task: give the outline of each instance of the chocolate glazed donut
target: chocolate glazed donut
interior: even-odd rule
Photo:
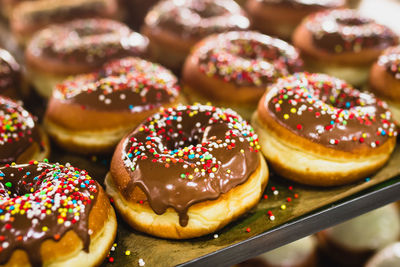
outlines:
[[[145,19],[145,23],[142,28],[142,33],[149,37],[150,41],[150,49],[152,59],[162,64],[175,71],[179,72],[186,57],[189,53],[192,46],[203,38],[211,34],[235,30],[247,30],[249,27],[249,21],[242,10],[239,5],[232,0],[208,0],[200,1],[192,0],[182,1],[164,0],[152,8],[147,15]]]
[[[125,25],[119,22],[107,19],[98,19],[87,19],[75,20],[67,23],[56,25],[46,28],[39,32],[33,37],[28,46],[25,54],[28,72],[31,80],[40,94],[46,97],[50,96],[53,89],[56,84],[60,83],[70,75],[90,72],[96,70],[109,60],[129,56],[134,56],[145,57],[147,53],[148,39],[138,33],[132,31]]]
[[[36,124],[34,117],[17,103],[7,98],[0,96],[0,164],[10,163],[13,162],[24,163],[34,159],[42,160],[48,156],[49,152],[49,145],[47,137],[41,129]]]
[[[116,221],[115,214],[102,188],[85,171],[73,167],[68,164],[64,165],[57,164],[41,163],[35,161],[29,164],[17,165],[13,164],[0,168],[0,264],[12,266],[37,266],[53,264],[59,266],[93,266],[101,263],[109,251],[116,233]]]
[[[118,5],[116,0],[74,0],[64,1],[42,0],[40,1],[26,1],[16,6],[12,13],[10,20],[10,25],[13,34],[17,39],[20,44],[25,45],[33,35],[37,31],[49,25],[66,22],[76,19],[80,19],[94,17],[110,18],[117,19]]]
[[[168,70],[157,64],[137,58],[129,57],[107,63],[97,72],[75,76],[56,86],[54,93],[49,101],[44,120],[44,125],[50,136],[60,145],[67,150],[84,154],[112,152],[123,136],[134,128],[146,118],[156,112],[161,107],[170,107],[184,101],[180,94],[177,78]]]
[[[126,221],[138,230],[161,237],[178,239],[195,237],[210,233],[222,227],[246,211],[257,203],[265,187],[268,177],[268,172],[264,160],[260,155],[257,137],[250,126],[231,110],[225,110],[209,106],[185,106],[181,105],[174,108],[164,109],[146,120],[121,141],[114,154],[110,172],[106,179],[107,191],[114,199],[118,210]]]
[[[363,93],[354,89],[343,81],[324,74],[315,74],[300,73],[277,80],[277,84],[271,85],[259,103],[257,112],[253,115],[253,124],[259,135],[264,154],[274,168],[280,175],[300,183],[322,186],[333,186],[352,182],[372,174],[386,163],[396,144],[397,129],[392,119],[386,103],[378,99],[370,93]]]
[[[203,40],[196,45],[187,59],[184,66],[182,78],[184,85],[184,90],[192,101],[204,102],[211,101],[217,105],[233,107],[245,118],[250,118],[267,86],[273,83],[279,78],[297,72],[302,71],[303,63],[294,47],[284,41],[255,32],[246,31],[236,32],[237,31],[213,35]]]
[[[354,85],[360,86],[366,83],[371,64],[378,58],[384,49],[399,43],[399,37],[389,28],[359,14],[355,10],[345,9],[314,13],[308,17],[298,26],[293,35],[293,45],[299,49],[305,61],[307,70],[313,72],[323,72],[345,80]]]
[[[371,91],[372,91],[380,97],[384,99],[389,105],[395,119],[398,125],[400,125],[400,46],[397,46],[386,49],[383,54],[379,57],[377,62],[375,62],[371,69],[369,79],[369,83]]]

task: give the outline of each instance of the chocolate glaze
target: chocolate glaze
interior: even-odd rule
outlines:
[[[382,50],[390,46],[398,44],[398,38],[395,33],[385,26],[377,23],[374,20],[360,16],[356,11],[349,9],[341,9],[317,13],[306,18],[306,26],[312,34],[314,43],[317,47],[332,53],[338,53],[350,51],[358,52],[364,49],[378,49]]]
[[[397,47],[392,47],[385,50],[383,54],[379,57],[378,61],[378,65],[382,66],[386,68],[387,72],[394,76],[396,79],[400,80],[400,46],[395,46]]]
[[[198,58],[200,70],[208,76],[215,76],[220,78],[227,82],[231,82],[238,86],[256,86],[264,89],[268,85],[276,81],[277,78],[288,75],[295,72],[302,71],[303,63],[294,47],[284,41],[255,32],[246,32],[234,32],[224,33],[210,37],[196,48],[193,53]]]
[[[38,163],[34,164],[14,165],[0,168],[0,264],[5,264],[15,250],[20,249],[26,251],[30,262],[33,266],[41,266],[42,262],[40,250],[42,243],[48,239],[59,240],[68,230],[73,230],[83,242],[84,248],[88,252],[90,241],[90,236],[88,226],[89,213],[96,200],[98,189],[97,184],[88,176],[86,171],[82,171],[68,165],[64,166],[57,164]],[[71,198],[70,202],[64,201],[63,197]]]
[[[35,123],[34,117],[15,102],[4,97],[0,97],[0,164],[10,163],[16,161],[20,155],[24,153],[33,143],[37,143],[40,148],[43,149],[43,145],[39,131]]]
[[[177,78],[168,70],[157,64],[153,63],[137,58],[128,57],[123,59],[117,60],[107,64],[98,72],[76,76],[57,86],[54,97],[67,103],[71,103],[80,105],[85,109],[90,109],[112,111],[122,111],[141,112],[159,107],[163,104],[174,102],[179,94],[179,87],[177,84]]]
[[[231,110],[223,110],[215,107],[198,105],[194,106],[185,106],[181,105],[174,108],[166,109],[156,114],[140,125],[124,139],[122,156],[126,169],[130,173],[131,181],[125,188],[121,188],[122,193],[127,199],[136,185],[146,194],[149,204],[156,214],[162,214],[171,206],[179,215],[180,226],[186,226],[189,220],[187,212],[191,205],[208,200],[213,200],[237,186],[245,182],[257,168],[259,164],[258,147],[258,140],[251,127]]]
[[[10,53],[5,50],[0,48],[0,94],[4,94],[4,92],[11,89],[16,91],[19,90],[20,86],[21,74],[20,67],[19,65]]]
[[[192,0],[181,1],[165,0],[153,7],[145,18],[145,23],[148,27],[157,28],[164,31],[167,30],[182,38],[193,39],[200,39],[210,34],[234,30],[245,30],[249,28],[250,22],[245,16],[239,5],[232,0],[206,0],[202,1]]]
[[[142,56],[147,53],[148,39],[137,33],[132,31],[125,25],[116,21],[105,19],[83,19],[76,20],[62,24],[52,26],[41,31],[34,36],[28,47],[30,54],[41,57],[64,62],[65,64],[72,63],[74,64],[79,63],[97,68],[107,61],[113,58],[120,58],[126,56]]]
[[[92,17],[99,16],[106,14],[108,9],[112,8],[111,1],[103,0],[85,0],[81,1],[76,1],[71,3],[67,2],[47,1],[42,1],[30,2],[29,5],[23,5],[13,14],[26,25],[44,25],[50,23],[58,23],[78,18]]]
[[[280,124],[296,134],[314,142],[333,149],[344,151],[352,151],[363,146],[378,147],[391,138],[397,136],[396,127],[393,122],[391,114],[386,104],[371,94],[358,91],[343,81],[324,74],[315,74],[300,73],[281,79],[269,89],[268,97],[264,105]]]

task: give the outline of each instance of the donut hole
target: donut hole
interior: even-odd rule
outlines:
[[[223,15],[224,14],[228,12],[228,10],[222,6],[214,3],[213,2],[199,1],[193,1],[191,6],[189,7],[190,11],[199,15],[200,17],[205,18],[210,18]]]
[[[367,24],[368,24],[372,21],[370,19],[358,17],[350,17],[346,18],[337,18],[336,21],[337,23],[342,25],[345,26],[361,26]]]

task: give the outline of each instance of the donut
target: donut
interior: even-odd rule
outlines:
[[[197,44],[188,57],[184,65],[182,77],[185,92],[191,100],[200,102],[211,101],[216,105],[233,107],[245,118],[250,118],[267,86],[273,83],[279,78],[302,70],[303,63],[295,49],[286,42],[255,32],[243,31],[241,32],[228,32],[210,36]]]
[[[0,48],[0,94],[14,99],[18,98],[21,92],[20,91],[22,87],[22,81],[21,67],[10,53],[4,49]]]
[[[34,117],[20,105],[12,100],[2,96],[0,96],[0,165],[13,162],[21,163],[25,163],[31,160],[42,160],[49,155],[49,143],[46,135],[36,123]]]
[[[383,99],[388,103],[393,114],[394,119],[396,120],[398,125],[400,122],[400,46],[397,46],[386,49],[383,53],[373,65],[370,72],[369,81],[369,86],[370,90]]]
[[[308,236],[298,240],[270,251],[262,254],[254,258],[245,261],[235,266],[236,267],[317,267],[317,239],[313,236]]]
[[[177,104],[183,100],[179,95],[180,89],[177,83],[177,79],[171,72],[157,64],[137,58],[129,57],[110,62],[97,72],[75,76],[56,86],[55,90],[49,101],[44,120],[45,129],[56,142],[65,149],[72,151],[86,154],[112,152],[123,136],[129,132],[150,115],[156,112],[161,107],[169,107]]]
[[[399,266],[400,264],[400,256],[398,252],[400,249],[400,242],[394,242],[396,243],[392,243],[385,247],[380,250],[375,254],[366,262],[365,267],[382,267]]]
[[[317,186],[332,186],[346,184],[371,175],[384,165],[389,158],[396,144],[397,129],[386,103],[376,98],[373,94],[361,92],[355,89],[342,80],[323,74],[298,73],[279,80],[268,88],[266,92],[259,102],[258,107],[252,118],[254,128],[258,134],[263,153],[272,167],[279,175],[299,183]]]
[[[234,0],[204,0],[200,1],[194,0],[180,1],[168,0],[164,0],[153,7],[146,16],[141,32],[149,38],[150,42],[150,55],[152,59],[173,70],[179,72],[186,57],[189,53],[191,48],[199,41],[210,34],[236,30],[247,30],[249,27],[249,21],[240,7]]]
[[[323,230],[317,234],[320,249],[324,256],[337,266],[364,266],[365,262],[376,252],[384,247],[397,240],[400,236],[400,224],[399,213],[395,205],[391,204],[362,215],[354,219],[345,222],[336,226]]]
[[[343,9],[320,12],[308,16],[296,29],[293,35],[293,45],[299,49],[306,64],[306,70],[313,72],[322,72],[345,80],[354,85],[360,86],[365,84],[368,79],[368,74],[371,67],[385,48],[398,44],[398,36],[386,26],[377,23],[372,19],[361,16],[357,11],[349,9]]]
[[[118,6],[116,0],[75,0],[65,1],[41,0],[39,1],[26,1],[21,3],[14,8],[10,20],[10,25],[12,33],[20,44],[25,45],[35,32],[49,25],[56,23],[60,23],[69,21],[73,19],[93,17],[99,17],[116,18],[117,16]]]
[[[244,213],[257,204],[265,188],[268,178],[268,168],[259,150],[258,139],[251,126],[232,110],[197,104],[193,106],[179,105],[173,108],[163,109],[146,120],[120,142],[113,156],[110,169],[105,181],[107,193],[113,198],[116,209],[124,220],[135,229],[161,238],[180,239],[197,237],[216,231]]]
[[[245,7],[252,24],[253,28],[261,32],[262,33],[278,37],[289,41],[294,30],[306,16],[319,11],[328,10],[346,7],[346,0],[322,0],[324,1],[316,0],[307,1],[301,0],[247,0]]]
[[[100,265],[107,255],[116,235],[117,224],[114,210],[111,206],[106,194],[96,181],[91,178],[86,171],[71,166],[35,161],[29,164],[13,164],[0,167],[0,235],[1,242],[0,253],[0,265],[5,266],[91,266]]]
[[[47,98],[51,96],[51,93],[55,85],[61,82],[71,75],[91,72],[96,70],[109,60],[129,56],[135,56],[144,57],[147,53],[148,39],[138,33],[132,31],[125,25],[119,22],[107,19],[81,19],[57,25],[51,26],[40,31],[34,35],[28,45],[25,54],[28,75],[39,94]]]

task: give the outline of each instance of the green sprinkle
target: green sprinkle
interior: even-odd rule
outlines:
[[[11,182],[7,182],[5,185],[8,187],[12,187],[12,183]]]

